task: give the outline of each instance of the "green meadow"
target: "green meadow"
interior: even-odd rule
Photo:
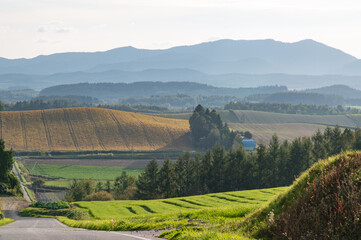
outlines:
[[[33,164],[25,164],[25,167],[29,170],[30,174],[53,178],[74,179],[83,179],[106,180],[115,180],[115,178],[121,175],[122,171],[126,171],[129,175],[133,176],[137,176],[144,170],[141,168],[113,167],[105,166],[87,166],[67,165],[63,165]]]
[[[88,209],[92,216],[97,219],[112,219],[137,216],[141,216],[159,214],[179,213],[180,212],[223,207],[239,207],[254,208],[266,202],[271,198],[284,190],[286,188],[272,188],[270,189],[252,190],[211,194],[166,199],[148,200],[131,200],[111,201],[97,202],[99,201],[85,202],[75,202],[76,205],[84,209]]]

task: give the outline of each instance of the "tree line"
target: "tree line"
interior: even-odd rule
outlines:
[[[300,104],[294,105],[295,104],[279,103],[271,103],[263,102],[259,103],[243,102],[230,102],[224,106],[224,110],[246,110],[259,111],[280,113],[293,114],[321,115],[332,115],[351,114],[355,114],[359,113],[359,110],[355,108],[345,108],[340,105],[336,107],[331,107],[327,105]]]
[[[1,138],[0,140],[0,194],[20,195],[22,194],[19,181],[15,175],[12,172],[14,161],[13,156],[14,158],[14,151],[5,149],[5,143]]]
[[[98,186],[99,191],[104,191],[110,194],[113,199],[149,199],[177,197],[220,192],[286,186],[290,185],[299,175],[317,161],[348,150],[361,150],[361,129],[357,128],[353,131],[347,128],[342,130],[337,126],[333,128],[327,127],[323,132],[319,130],[311,137],[296,138],[292,141],[280,141],[276,134],[272,137],[268,145],[259,144],[255,152],[245,152],[241,145],[235,149],[231,148],[228,152],[222,145],[217,145],[203,153],[185,153],[175,161],[167,159],[160,166],[155,159],[151,160],[137,179],[123,172],[113,185],[109,182],[103,186]]]

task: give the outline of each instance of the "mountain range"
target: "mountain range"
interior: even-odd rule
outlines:
[[[0,58],[0,88],[19,87],[29,87],[39,89],[55,85],[85,82],[117,82],[156,81],[188,81],[211,84],[215,86],[232,87],[252,87],[277,84],[286,85],[291,88],[311,88],[341,83],[360,88],[356,82],[361,82],[361,60],[342,51],[312,40],[304,40],[293,43],[288,43],[267,39],[269,40],[222,40],[187,46],[182,46],[161,50],[152,50],[138,49],[131,47],[122,47],[103,52],[78,52],[60,53],[27,59],[10,59]]]

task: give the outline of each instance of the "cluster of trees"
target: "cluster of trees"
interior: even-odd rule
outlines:
[[[79,180],[74,180],[69,188],[66,193],[65,197],[67,201],[83,201],[81,200],[90,201],[99,201],[129,199],[134,199],[135,194],[136,190],[136,178],[133,176],[129,176],[124,170],[121,175],[115,179],[114,185],[108,181],[104,184],[101,182],[96,182],[90,179],[78,181]]]
[[[0,90],[0,101],[7,102],[7,103],[12,102],[20,101],[29,100],[34,97],[38,95],[38,92],[34,90],[30,89],[20,89],[18,90]]]
[[[284,103],[269,103],[263,102],[259,103],[241,102],[231,102],[224,106],[224,109],[229,110],[227,109],[238,110],[248,110],[259,111],[280,113],[295,114],[321,115],[327,115],[350,114],[354,114],[359,113],[359,110],[354,108],[343,108],[340,104],[336,107],[331,107],[327,105],[321,105],[299,104],[296,105]]]
[[[14,152],[11,150],[6,150],[5,147],[5,143],[1,138],[0,140],[0,194],[8,194],[17,195],[21,194],[20,184],[18,179],[16,177],[11,171],[14,163],[14,158],[13,160]]]
[[[227,124],[223,124],[222,120],[215,110],[204,109],[200,104],[195,109],[192,115],[189,120],[192,138],[192,142],[195,148],[204,150],[210,148],[214,146],[218,143],[225,147],[226,149],[230,149],[234,143],[235,138],[236,140],[237,133],[232,131],[228,128]]]
[[[20,101],[13,103],[4,105],[4,110],[11,111],[19,111],[34,110],[53,109],[58,108],[79,107],[87,107],[91,106],[96,103],[98,103],[98,100],[90,97],[76,96],[67,96],[63,97],[59,96],[50,96],[48,97],[39,97],[24,101]]]
[[[210,96],[191,96],[184,94],[176,94],[178,95],[157,96],[153,96],[146,98],[129,98],[121,100],[120,101],[121,104],[139,105],[144,105],[161,106],[169,108],[193,108],[199,104],[210,107],[216,107],[221,108],[227,103],[240,100],[240,98],[229,96],[220,96],[216,95]]]

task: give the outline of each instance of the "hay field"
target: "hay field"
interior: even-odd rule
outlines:
[[[268,144],[273,135],[277,133],[277,135],[281,141],[286,140],[292,141],[294,139],[298,137],[309,136],[312,136],[319,128],[322,132],[326,127],[325,125],[309,124],[305,123],[292,123],[270,124],[264,124],[232,123],[228,123],[229,127],[234,130],[243,131],[249,131],[253,134],[253,139],[258,143]]]
[[[361,115],[357,114],[347,115],[312,115],[292,114],[288,114],[265,112],[258,111],[238,110],[230,110],[237,119],[233,118],[223,118],[222,117],[223,121],[237,123],[267,124],[274,123],[308,123],[313,124],[333,126],[338,125],[341,127],[346,127],[353,128],[355,127],[360,123]]]
[[[16,151],[77,151],[108,150],[128,151],[181,150],[190,150],[190,141],[188,136],[189,130],[189,124],[187,120],[170,119],[151,116],[140,114],[107,109],[93,108],[68,108],[66,109],[57,109],[33,111],[11,112],[0,112],[0,138],[4,139],[8,148],[12,148]]]

